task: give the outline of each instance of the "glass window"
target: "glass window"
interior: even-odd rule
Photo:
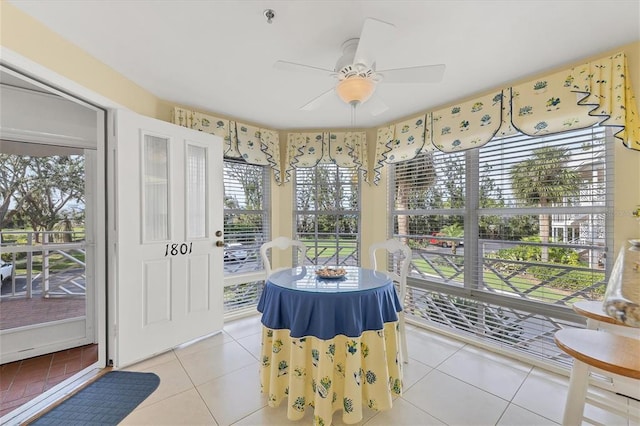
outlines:
[[[458,153],[428,152],[390,168],[390,192],[393,209],[390,228],[394,236],[406,242],[414,249],[406,308],[416,318],[488,339],[516,350],[546,358],[558,355],[553,339],[553,331],[566,326],[581,326],[569,306],[579,300],[602,300],[608,273],[607,247],[611,244],[611,220],[606,214],[613,204],[612,137],[602,126],[535,138],[522,134],[494,139],[481,148]],[[560,357],[553,362],[569,364],[571,359]]]
[[[607,154],[604,129],[598,127],[556,135],[534,138],[521,135],[491,142],[479,150],[479,165],[485,186],[477,212],[478,228],[474,233],[478,241],[483,270],[482,276],[474,279],[479,289],[527,300],[563,305],[569,305],[578,300],[601,300],[605,290],[606,207],[610,200],[607,195]]]
[[[225,274],[243,273],[262,270],[263,268],[259,252],[260,246],[266,241],[271,240],[269,206],[270,183],[268,167],[226,159],[224,163],[224,227],[225,241],[224,258]]]
[[[359,174],[356,169],[342,168],[332,164],[319,164],[314,168],[296,168],[294,191],[296,199],[295,214],[296,238],[304,241],[307,248],[307,264],[336,266],[341,265],[358,265],[360,215]]]

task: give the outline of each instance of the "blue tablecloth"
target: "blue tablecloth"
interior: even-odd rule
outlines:
[[[262,325],[272,329],[289,329],[292,337],[314,336],[324,340],[331,339],[338,335],[353,337],[361,336],[364,331],[382,330],[385,323],[398,321],[398,312],[403,311],[391,278],[386,274],[368,269],[347,266],[347,277],[340,279],[322,279],[316,277],[315,271],[318,267],[308,266],[288,269],[274,273],[268,279],[258,304],[258,309],[262,314]]]

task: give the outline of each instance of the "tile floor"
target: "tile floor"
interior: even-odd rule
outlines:
[[[97,361],[98,357],[97,345],[93,344],[18,361],[0,365],[0,417],[12,411],[18,407],[30,401],[65,380],[75,375],[82,370]]]
[[[560,425],[568,386],[568,378],[461,342],[420,328],[408,327],[408,343],[410,362],[404,366],[404,389],[402,397],[395,399],[392,410],[377,412],[365,408],[365,416],[361,424],[369,426],[390,425]],[[312,413],[308,408],[303,421],[287,421],[285,403],[277,408],[268,407],[266,399],[259,391],[258,364],[260,348],[260,316],[253,316],[226,324],[222,333],[183,348],[176,349],[126,369],[132,371],[154,372],[162,379],[159,388],[123,421],[122,425],[305,425],[312,424]],[[628,425],[628,421],[588,405],[590,415],[607,425]],[[333,424],[342,425],[341,412],[335,412]],[[630,399],[629,404],[640,404]]]

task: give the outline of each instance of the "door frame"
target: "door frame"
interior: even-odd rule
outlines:
[[[106,178],[108,165],[107,158],[107,125],[114,109],[120,107],[116,103],[60,75],[49,69],[2,46],[0,52],[1,64],[10,69],[40,83],[42,87],[64,98],[94,110],[103,112],[98,114],[96,164],[96,182],[102,182],[102,185],[96,185],[95,202],[95,244],[95,295],[93,300],[88,302],[93,304],[93,318],[88,320],[93,320],[98,346],[98,362],[93,365],[100,369],[107,366],[108,335],[107,324],[107,285],[109,274],[107,266],[108,258],[107,205],[107,182]]]
[[[11,107],[2,113],[3,123],[2,136],[10,148],[9,152],[40,155],[44,157],[69,153],[83,156],[85,175],[84,183],[85,189],[85,240],[82,245],[86,250],[86,264],[84,268],[86,291],[84,299],[86,311],[84,317],[48,321],[0,331],[0,340],[2,344],[1,363],[12,362],[96,342],[95,278],[96,233],[98,229],[95,222],[97,205],[96,201],[97,173],[97,135],[104,133],[104,110],[61,98],[56,91],[38,83],[34,85],[31,79],[2,65],[3,75],[14,76],[42,91],[11,87],[1,87],[3,100]],[[17,253],[48,246],[35,245],[11,247],[1,250]],[[28,124],[16,116],[16,112],[23,117],[34,124]],[[37,119],[40,115],[46,117],[41,123]],[[30,286],[26,297],[31,297]]]

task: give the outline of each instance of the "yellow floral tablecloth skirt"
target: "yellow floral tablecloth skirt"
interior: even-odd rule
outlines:
[[[361,421],[363,404],[376,411],[392,408],[392,397],[402,395],[402,364],[399,341],[398,322],[385,323],[383,330],[364,332],[360,337],[347,337],[341,334],[330,340],[323,340],[312,336],[297,338],[290,337],[290,331],[285,329],[275,330],[263,326],[260,375],[261,391],[268,395],[268,406],[277,407],[285,399],[287,404],[287,417],[291,420],[301,420],[308,405],[314,409],[314,425],[330,425],[334,411],[343,410],[342,419],[344,423],[351,424]]]

